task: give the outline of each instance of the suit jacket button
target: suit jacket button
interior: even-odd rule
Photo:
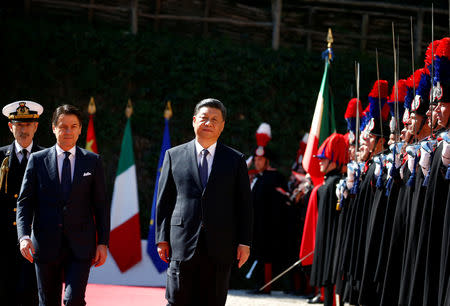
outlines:
[[[18,224],[15,222],[13,222],[13,226],[16,226]]]
[[[14,194],[14,198],[18,198],[18,194]]]

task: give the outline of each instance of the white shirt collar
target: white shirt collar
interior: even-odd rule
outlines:
[[[24,148],[16,141],[18,140],[15,140],[15,147],[16,153],[18,153],[22,151],[24,149],[25,149],[30,153],[32,149],[33,144],[33,140],[31,143],[28,147]]]
[[[195,140],[196,153],[197,155],[201,154],[201,153],[203,149],[207,149],[211,157],[214,157],[215,152],[217,144],[217,142],[216,142],[209,147],[207,148],[203,148],[200,144],[196,138]]]
[[[65,151],[57,144],[56,143],[56,148],[57,156],[59,156],[63,154],[64,154]],[[72,148],[67,151],[71,153],[70,157],[75,157],[76,151],[76,146],[73,146]]]

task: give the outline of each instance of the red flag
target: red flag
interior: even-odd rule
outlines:
[[[94,127],[94,123],[95,105],[94,99],[92,96],[89,103],[88,111],[89,113],[90,114],[86,138],[86,150],[96,153],[98,153],[98,151],[95,133]]]

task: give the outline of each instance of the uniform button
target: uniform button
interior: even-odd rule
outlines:
[[[13,208],[13,211],[16,212],[17,210],[17,208]]]
[[[15,222],[13,222],[13,225],[16,226],[18,224]]]
[[[18,198],[18,194],[16,194],[15,193],[14,198]]]

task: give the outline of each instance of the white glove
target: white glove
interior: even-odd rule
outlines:
[[[382,166],[381,164],[377,162],[375,166],[374,174],[377,178],[378,177],[381,175],[382,171]]]
[[[450,163],[450,143],[444,140],[443,143],[442,157],[442,161],[444,166],[448,167]]]
[[[401,167],[402,163],[402,155],[403,154],[399,153],[397,155],[396,153],[395,160],[395,168],[398,169]]]
[[[420,155],[419,165],[420,165],[424,176],[428,176],[427,175],[430,169],[431,159],[431,154],[426,150],[425,150],[422,146],[420,150],[421,152],[421,157]]]
[[[411,174],[413,171],[414,167],[414,163],[415,157],[410,155],[408,155],[408,168]]]
[[[355,172],[356,168],[355,167],[356,165],[352,162],[353,163],[349,163],[347,169],[347,178],[346,182],[347,184],[347,188],[350,189],[353,187],[355,176]]]
[[[343,179],[341,179],[336,185],[336,196],[339,201],[340,198],[342,193],[341,184],[343,181]]]
[[[403,170],[404,168],[407,164],[406,163],[402,165],[400,171],[399,169],[400,177],[403,181],[404,175],[404,171]]]
[[[355,181],[351,181],[347,180],[346,184],[348,189],[351,190],[353,188],[354,182]]]
[[[387,178],[390,178],[390,175],[393,164],[392,162],[387,162],[386,164],[387,174]]]
[[[344,189],[344,198],[347,199],[348,197],[349,192],[348,189]]]

